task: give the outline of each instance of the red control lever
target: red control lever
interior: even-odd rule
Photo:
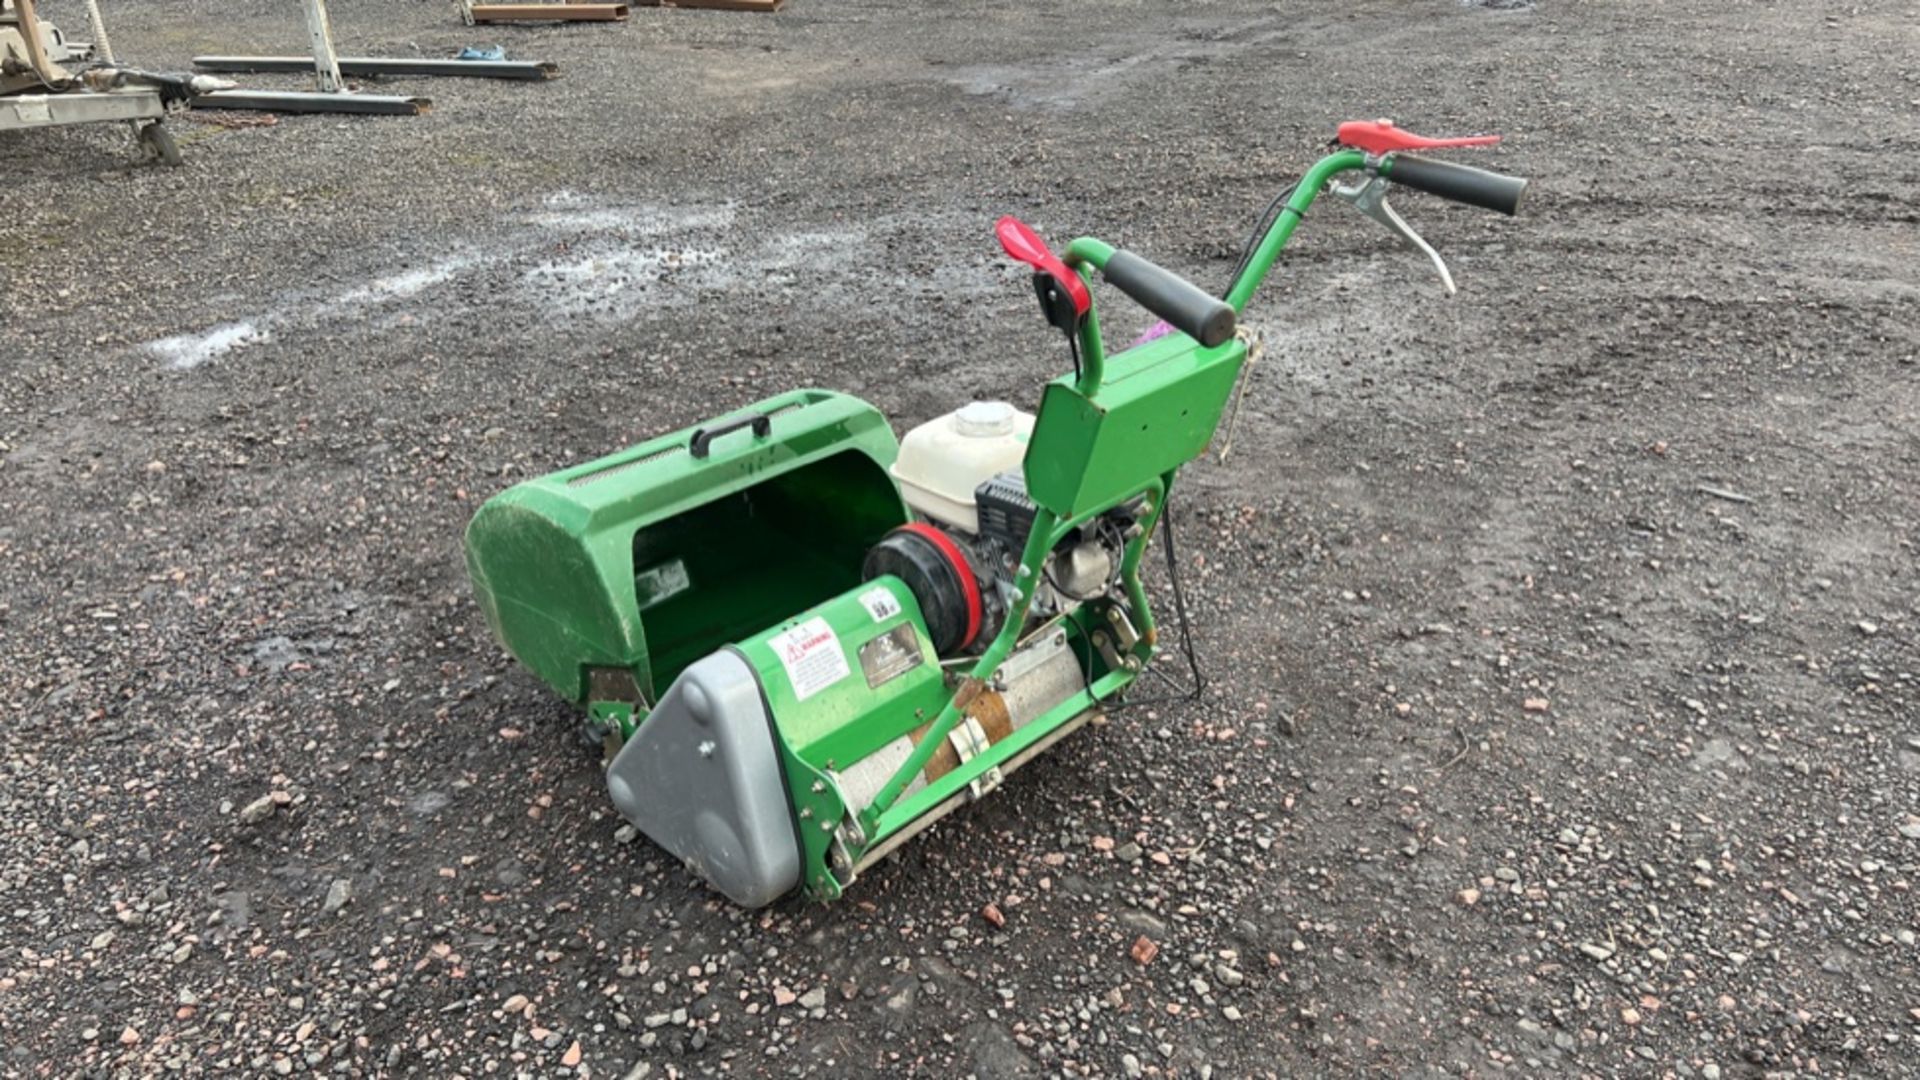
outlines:
[[[1439,139],[1425,138],[1397,128],[1391,120],[1381,119],[1374,121],[1353,121],[1340,124],[1337,130],[1337,143],[1377,155],[1406,150],[1491,146],[1501,141],[1499,134]]]
[[[1000,218],[996,224],[995,232],[1004,250],[1014,259],[1031,267],[1038,273],[1049,275],[1071,300],[1077,317],[1083,317],[1090,311],[1092,303],[1090,293],[1081,277],[1056,256],[1034,230],[1011,215]]]

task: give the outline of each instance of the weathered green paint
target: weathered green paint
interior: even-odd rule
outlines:
[[[763,692],[784,738],[803,760],[822,768],[850,765],[924,721],[913,719],[914,709],[930,703],[937,706],[942,682],[938,660],[933,651],[915,597],[899,579],[887,574],[741,640],[736,647],[761,676]],[[774,639],[817,618],[824,621],[846,663],[847,675],[803,698],[794,685]],[[873,688],[863,673],[859,649],[903,624],[913,626],[921,662]],[[885,591],[897,611],[877,621],[861,598],[875,591]],[[887,720],[881,713],[904,713]]]
[[[1237,339],[1208,350],[1184,334],[1171,333],[1109,359],[1101,381],[1090,396],[1079,388],[1086,383],[1065,375],[1046,386],[1024,463],[1028,492],[1035,502],[1061,516],[1070,518],[1107,508],[1136,492],[1144,481],[1168,473],[1203,453],[1213,436],[1245,358],[1245,345]]]
[[[896,437],[879,411],[854,397],[818,390],[800,390],[766,399],[734,415],[771,414],[771,436],[761,440],[745,429],[715,440],[706,459],[688,453],[690,427],[603,458],[516,485],[483,504],[466,532],[466,559],[481,609],[494,633],[519,660],[564,697],[583,704],[589,697],[589,671],[601,667],[627,671],[649,704],[686,663],[857,583],[864,551],[886,531],[910,517],[887,470],[897,453]]]
[[[898,578],[883,575],[738,642],[737,650],[756,671],[772,716],[804,854],[802,879],[808,892],[827,900],[838,893],[838,885],[829,866],[834,833],[848,811],[828,772],[855,763],[922,724],[949,697],[915,597]],[[848,674],[804,697],[793,683],[778,640],[789,631],[824,622]],[[873,687],[863,670],[860,649],[902,625],[912,626],[920,662]],[[894,613],[877,620],[864,599],[878,589],[892,598]]]

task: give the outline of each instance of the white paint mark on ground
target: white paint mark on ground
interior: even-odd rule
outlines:
[[[145,351],[166,361],[171,370],[190,370],[245,346],[274,340],[270,328],[306,316],[309,320],[354,313],[366,308],[407,301],[436,286],[451,281],[483,260],[461,255],[423,267],[382,277],[364,286],[355,287],[330,298],[310,300],[259,313],[243,320],[221,324],[201,333],[176,336],[147,343]]]
[[[149,353],[165,361],[170,370],[190,370],[241,347],[271,340],[271,335],[250,320],[220,324],[202,333],[176,336],[151,342],[145,347]]]
[[[250,344],[296,338],[318,324],[368,335],[454,318],[503,323],[514,329],[545,319],[621,324],[648,320],[658,313],[722,295],[744,294],[763,304],[828,303],[867,295],[874,267],[899,250],[921,249],[956,223],[925,215],[895,215],[802,230],[762,231],[727,202],[698,208],[614,203],[561,191],[513,220],[506,231],[487,241],[445,252],[435,261],[379,275],[331,293],[295,294],[276,306],[191,334],[150,342],[143,348],[178,370],[192,369]],[[903,266],[903,279],[919,295],[955,296],[1003,290],[1007,277],[975,262],[961,267],[930,258]]]
[[[383,277],[366,286],[352,290],[342,295],[336,303],[322,303],[319,309],[324,312],[336,307],[348,307],[409,299],[437,285],[450,281],[477,263],[473,257],[463,256],[449,259],[421,268]]]
[[[520,218],[520,227],[500,241],[376,279],[329,296],[308,296],[200,332],[149,342],[142,348],[177,370],[192,369],[247,345],[273,340],[273,329],[309,325],[324,319],[351,320],[375,329],[391,322],[370,315],[383,308],[406,322],[424,322],[455,308],[419,298],[440,287],[497,266],[534,263],[509,280],[517,282],[508,295],[487,299],[489,309],[528,304],[544,309],[628,317],[647,303],[665,304],[674,299],[657,286],[670,281],[697,289],[711,287],[692,272],[720,273],[727,253],[712,242],[731,229],[737,212],[732,202],[693,208],[608,204],[594,198],[563,190],[544,198],[541,209]],[[635,240],[671,237],[687,239],[679,245],[655,244],[636,249]],[[571,253],[571,257],[534,260],[558,247]],[[623,293],[616,305],[603,298]]]

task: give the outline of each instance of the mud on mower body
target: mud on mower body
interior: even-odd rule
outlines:
[[[999,403],[975,403],[912,430],[901,444],[877,409],[845,394],[805,389],[770,398],[723,418],[510,488],[483,505],[466,532],[468,569],[490,628],[522,663],[587,714],[609,751],[608,789],[622,814],[736,903],[760,907],[797,888],[818,899],[834,899],[860,872],[940,816],[981,795],[1122,695],[1157,654],[1158,628],[1139,573],[1178,469],[1207,449],[1248,356],[1234,320],[1315,195],[1339,172],[1367,169],[1383,185],[1395,156],[1352,141],[1311,170],[1219,300],[1141,258],[1083,238],[1059,257],[1011,217],[998,226],[1003,247],[1031,268],[1044,316],[1073,342],[1077,372],[1047,384],[1035,416]],[[1095,270],[1178,330],[1106,358],[1088,287]],[[1445,194],[1484,205],[1489,174],[1443,165]]]

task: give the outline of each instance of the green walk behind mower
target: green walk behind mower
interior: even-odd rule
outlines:
[[[607,743],[607,785],[621,814],[739,905],[762,906],[796,889],[825,901],[923,827],[999,785],[1007,775],[1118,702],[1161,651],[1161,634],[1139,574],[1178,470],[1207,449],[1248,356],[1236,319],[1318,194],[1328,189],[1384,224],[1446,268],[1384,201],[1391,183],[1512,214],[1526,182],[1405,152],[1495,140],[1421,140],[1383,121],[1342,124],[1336,147],[1263,216],[1223,299],[1135,255],[1083,237],[1057,258],[1025,224],[1003,217],[996,232],[1009,255],[1030,266],[1045,319],[1066,334],[1076,371],[1046,384],[1035,415],[999,402],[973,402],[897,437],[875,407],[841,393],[798,389],[741,411],[511,488],[483,505],[466,532],[467,565],[488,624],[514,656],[563,696],[587,708],[589,727]],[[1167,324],[1123,352],[1106,357],[1090,294],[1095,271]]]

